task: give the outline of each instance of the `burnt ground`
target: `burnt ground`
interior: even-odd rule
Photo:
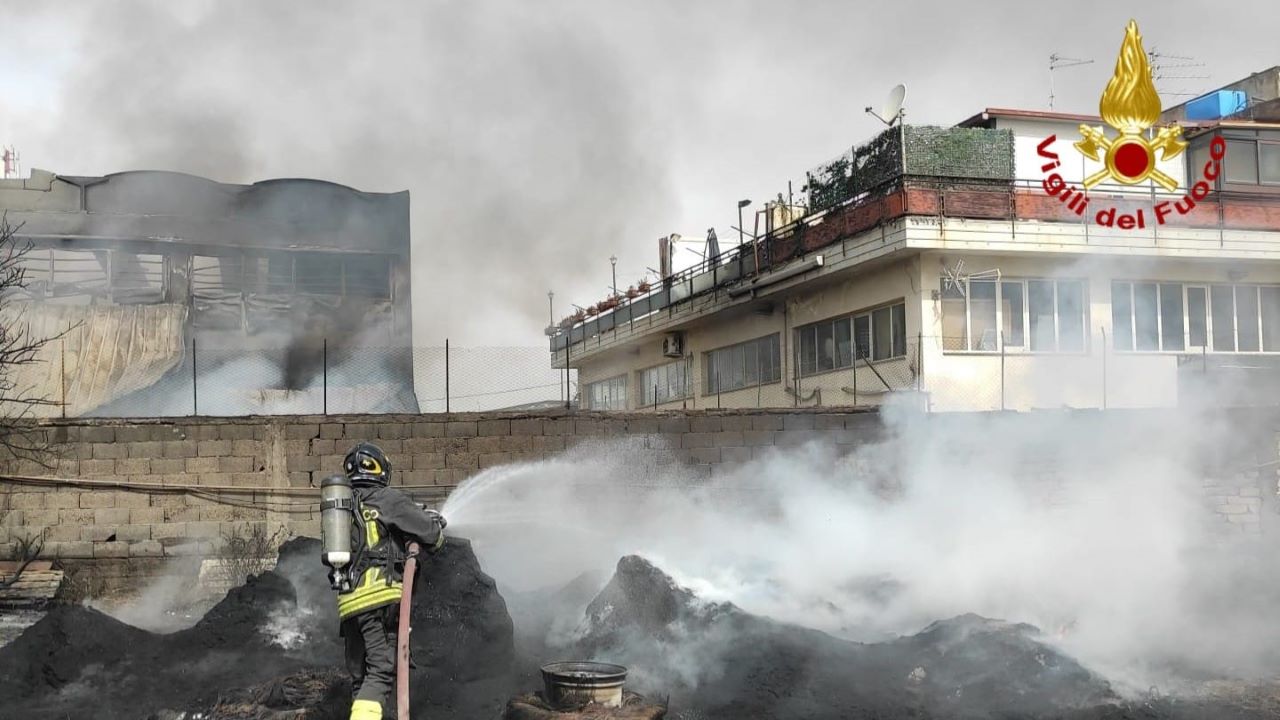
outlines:
[[[641,557],[624,557],[602,591],[598,579],[583,577],[561,590],[533,598],[545,604],[567,602],[582,613],[573,633],[561,631],[562,645],[533,644],[518,652],[507,605],[465,541],[454,539],[426,564],[414,607],[412,706],[415,717],[492,720],[501,716],[509,698],[539,687],[538,661],[571,657],[619,662],[632,668],[627,687],[659,700],[669,697],[673,720],[872,718],[881,719],[967,718],[1097,720],[1280,717],[1280,696],[1260,687],[1219,682],[1194,697],[1121,700],[1105,680],[1040,640],[1036,628],[968,615],[939,621],[917,634],[885,643],[853,644],[816,631],[753,616],[732,605],[705,603]],[[349,712],[349,688],[342,665],[334,602],[320,565],[318,541],[303,538],[283,545],[277,567],[233,590],[193,627],[168,634],[151,634],[84,607],[57,607],[0,652],[0,718],[130,718],[164,720],[340,720]]]
[[[334,599],[323,573],[318,540],[298,539],[283,545],[276,570],[254,577],[232,591],[193,627],[169,634],[156,634],[134,628],[95,610],[77,606],[55,608],[0,652],[0,718],[173,718],[203,710],[207,717],[270,717],[269,712],[301,707],[311,708],[313,718],[346,716],[350,692],[344,675]],[[411,643],[415,664],[412,704],[415,713],[438,719],[488,717],[502,706],[512,685],[513,629],[505,604],[465,540],[450,539],[440,553],[426,561],[415,597]]]

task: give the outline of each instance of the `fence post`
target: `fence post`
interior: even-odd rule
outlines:
[[[571,405],[571,391],[570,360],[570,355],[572,343],[572,327],[566,337],[565,368],[565,409],[570,411]]]
[[[1004,336],[1002,330],[1000,333],[1000,365],[1001,369],[1000,392],[1000,408],[1003,412],[1006,408],[1005,393],[1005,362],[1006,358]]]
[[[61,355],[60,389],[61,395],[61,418],[66,419],[66,384],[65,341],[65,337],[60,340]]]
[[[327,416],[327,337],[322,339],[322,414]]]
[[[923,334],[921,331],[918,335],[916,358],[916,388],[917,394],[922,390],[922,356]]]
[[[449,339],[446,337],[445,346],[445,388],[446,414],[450,413],[450,354]]]
[[[717,409],[721,409],[721,392],[720,379],[718,369],[715,374],[716,387],[717,403]]]
[[[1107,357],[1108,347],[1105,327],[1100,329],[1102,338],[1102,408],[1107,410],[1108,404],[1107,394],[1108,390],[1107,385],[1108,378]]]
[[[197,368],[197,341],[193,335],[192,342],[192,378],[193,384],[192,388],[193,400],[193,416],[198,416],[198,389],[197,385],[198,381]]]

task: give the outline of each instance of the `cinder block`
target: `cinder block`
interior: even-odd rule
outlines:
[[[698,447],[687,450],[689,462],[697,464],[707,464],[720,463],[722,459],[721,449],[712,447]]]
[[[413,471],[443,469],[446,467],[445,462],[445,455],[441,453],[419,453],[411,456],[412,460],[412,467]]]
[[[163,456],[166,458],[193,458],[197,456],[198,443],[194,440],[170,440],[163,442]]]
[[[744,432],[753,430],[752,417],[748,415],[728,415],[720,418],[723,431],[731,431]]]
[[[217,457],[190,457],[185,460],[185,473],[190,474],[217,473],[219,465]]]
[[[151,525],[125,525],[118,528],[116,535],[117,540],[132,543],[149,540],[151,539]]]
[[[149,436],[150,440],[164,442],[184,440],[188,437],[183,429],[174,425],[158,424],[150,427],[150,431]]]
[[[499,438],[498,450],[504,452],[528,452],[532,450],[533,444],[533,437],[512,435]]]
[[[94,517],[94,510],[90,509],[62,509],[58,511],[58,524],[78,526],[92,524]]]
[[[5,513],[0,513],[0,526],[8,527],[12,528],[26,525],[25,518],[27,511],[19,510],[10,510]]]
[[[752,429],[755,431],[775,431],[784,429],[784,418],[787,416],[776,414],[758,415],[752,417]]]
[[[310,440],[319,436],[319,424],[290,424],[285,427],[285,436],[286,440]]]
[[[44,506],[48,508],[61,510],[68,509],[75,509],[79,508],[79,497],[80,491],[63,491],[51,493],[43,493],[44,499]],[[11,505],[8,507],[15,507]]]
[[[130,444],[149,441],[151,439],[150,432],[150,428],[146,426],[123,426],[115,428],[113,442],[124,444]]]
[[[332,439],[317,438],[310,441],[309,454],[317,456],[332,455],[337,453],[336,442]]]
[[[544,430],[544,420],[540,418],[529,418],[527,419],[516,419],[511,421],[510,435],[536,436],[542,435]]]
[[[814,428],[820,430],[845,430],[845,416],[837,414],[822,414],[814,417]]]
[[[479,455],[478,460],[478,468],[483,469],[511,462],[511,458],[509,453],[497,452],[499,453],[488,453]]]
[[[38,509],[46,507],[46,502],[45,500],[47,493],[19,492],[21,493],[13,493],[10,497],[10,508],[15,509]]]
[[[689,419],[690,431],[696,433],[711,433],[721,431],[722,427],[721,418],[712,416],[696,416]]]
[[[715,436],[709,433],[691,433],[682,434],[680,445],[681,448],[708,448],[714,446]]]
[[[185,537],[192,538],[216,538],[220,537],[220,523],[215,521],[185,522]]]
[[[198,442],[202,441],[215,440],[219,439],[219,432],[221,423],[214,422],[190,427],[187,432],[187,438],[196,440]]]
[[[218,439],[231,442],[239,440],[253,440],[253,431],[252,427],[233,423],[218,425]]]
[[[512,423],[510,419],[492,419],[478,421],[478,433],[480,437],[497,436],[509,436],[512,431]]]
[[[290,487],[309,487],[314,485],[311,471],[300,471],[298,472],[288,472],[289,481]]]
[[[477,437],[470,440],[467,448],[472,452],[479,454],[493,453],[501,451],[501,442],[502,438],[497,436],[491,436],[487,437]]]
[[[248,473],[253,471],[252,457],[225,456],[217,458],[218,462],[218,473]]]
[[[475,421],[452,421],[447,423],[446,428],[446,437],[455,438],[475,437],[478,432],[478,423]]]
[[[73,542],[81,540],[80,534],[83,529],[79,526],[60,523],[47,528],[45,536],[46,543],[53,542]],[[11,534],[9,528],[0,528],[0,542],[7,541]]]
[[[26,510],[15,510],[9,511],[10,514],[21,513],[24,520],[24,524],[28,526],[52,526],[59,522],[60,514],[61,510],[43,509],[28,509]]]
[[[197,456],[202,457],[216,457],[230,455],[232,446],[230,441],[220,440],[202,440],[197,443]]]
[[[447,468],[474,471],[479,470],[478,457],[472,453],[452,453],[446,455],[445,462]]]
[[[202,508],[186,506],[182,507],[161,508],[164,512],[164,526],[177,526],[186,523],[199,521]],[[156,532],[156,528],[153,528],[153,537],[161,537]],[[172,537],[180,537],[183,535],[172,535]]]
[[[115,507],[116,495],[115,491],[101,490],[85,490],[80,493],[79,500],[79,507],[85,509],[111,508]]]
[[[80,473],[85,476],[109,476],[115,474],[114,460],[104,459],[92,460],[80,460]]]
[[[90,542],[79,541],[77,542],[65,542],[53,544],[47,544],[45,549],[51,556],[62,559],[88,559],[94,557],[94,544]]]
[[[119,491],[116,496],[115,508],[150,508],[150,496],[147,492],[124,491]]]
[[[412,425],[412,438],[439,438],[445,436],[445,423],[441,422],[417,422]]]
[[[100,558],[127,558],[129,555],[129,547],[128,543],[122,542],[103,542],[93,544],[93,556],[95,559]]]
[[[290,472],[310,472],[320,470],[320,458],[312,455],[302,455],[300,456],[289,456],[286,460],[286,466]]]
[[[805,413],[807,414],[788,414],[783,417],[783,429],[787,431],[797,431],[814,430],[816,425],[814,415]]]
[[[216,472],[214,473],[201,473],[193,478],[189,475],[187,477],[201,486],[221,486],[236,485],[234,473],[226,473]]]
[[[180,475],[185,472],[186,464],[185,459],[179,458],[163,458],[159,459],[151,459],[150,464],[151,472],[156,475],[166,476],[171,475]]]
[[[129,549],[130,557],[161,557],[164,553],[164,546],[157,540],[144,540],[129,545]]]
[[[86,425],[81,428],[80,435],[80,442],[85,443],[111,443],[115,441],[115,429],[113,426],[95,425]]]
[[[93,525],[79,528],[79,537],[72,539],[87,541],[97,543],[119,540],[117,526],[112,526]]]
[[[543,454],[543,455],[561,452],[566,449],[566,440],[565,436],[556,435],[552,436],[536,436],[531,438],[532,451]]]
[[[127,445],[114,443],[100,443],[90,445],[92,459],[101,459],[112,460],[127,457]]]
[[[327,423],[319,425],[319,439],[337,440],[343,437],[343,425],[339,423]]]
[[[352,443],[364,441],[370,441],[376,438],[376,429],[373,425],[365,423],[349,423],[344,426],[344,438]]]
[[[412,437],[412,427],[406,423],[394,422],[386,422],[378,425],[376,429],[377,435],[380,441],[393,440],[400,440]]]
[[[565,436],[573,434],[574,430],[574,423],[572,419],[564,418],[558,419],[545,419],[543,422],[543,435],[548,436]]]
[[[149,475],[151,471],[151,460],[147,458],[132,458],[128,459],[119,459],[115,460],[115,473],[122,476],[139,475]]]
[[[94,510],[94,524],[100,526],[115,526],[127,524],[129,520],[130,512],[130,508],[102,508]]]
[[[689,419],[684,417],[677,417],[665,416],[658,419],[659,432],[665,434],[683,434],[691,431]]]
[[[262,454],[263,446],[261,442],[254,440],[236,440],[232,442],[231,455],[238,457],[254,457]]]
[[[145,525],[160,524],[165,521],[165,509],[160,507],[147,507],[145,508],[131,508],[129,512],[129,516],[128,523],[136,525]]]
[[[743,432],[737,431],[722,432],[714,433],[714,446],[723,448],[728,447],[744,447],[746,444]]]
[[[659,422],[657,418],[630,418],[625,421],[627,433],[638,435],[655,434],[659,432]]]

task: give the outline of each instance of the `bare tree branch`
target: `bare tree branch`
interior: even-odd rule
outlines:
[[[28,536],[19,540],[12,559],[21,562],[12,578],[5,580],[0,580],[0,590],[6,589],[16,584],[28,566],[38,558],[43,550],[45,538],[48,531],[47,527],[45,530],[33,536]]]
[[[22,225],[10,225],[6,213],[0,216],[0,453],[15,460],[33,462],[45,468],[51,468],[56,460],[53,439],[47,428],[39,428],[34,422],[37,408],[59,406],[62,398],[52,399],[43,395],[44,388],[19,386],[18,368],[41,362],[40,352],[49,343],[60,339],[70,332],[71,328],[55,336],[45,337],[33,332],[21,306],[15,307],[14,301],[24,296],[27,286],[27,256],[35,249],[30,240],[21,239],[19,235]]]

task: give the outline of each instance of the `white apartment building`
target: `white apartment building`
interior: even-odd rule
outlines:
[[[1155,165],[1177,188],[1171,191],[1152,180],[1133,185],[1105,182],[1085,191],[1083,181],[1104,167],[1075,149],[1082,125],[1103,126],[1100,117],[990,108],[950,128],[895,127],[809,175],[808,206],[772,224],[766,234],[709,262],[666,278],[643,294],[606,303],[593,314],[566,319],[551,340],[553,366],[579,369],[581,407],[600,410],[876,404],[899,392],[935,411],[1173,406],[1201,396],[1226,404],[1280,402],[1280,107],[1280,67],[1249,77],[1250,102],[1214,117],[1179,106],[1164,113],[1181,127],[1186,150]],[[774,219],[792,208],[770,207]]]

